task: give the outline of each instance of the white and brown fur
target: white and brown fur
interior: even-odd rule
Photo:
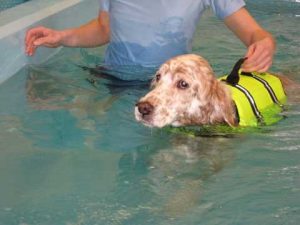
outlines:
[[[187,54],[174,57],[163,64],[157,72],[152,84],[152,90],[145,96],[140,99],[135,108],[135,114],[136,120],[150,127],[163,127],[167,125],[177,126],[194,125],[219,124],[227,124],[231,126],[237,126],[238,122],[234,105],[229,89],[224,82],[217,80],[211,67],[207,61],[200,56],[193,54]],[[279,76],[285,90],[287,90],[287,87],[293,86],[293,82],[283,76]]]

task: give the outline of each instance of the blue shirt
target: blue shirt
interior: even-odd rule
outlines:
[[[111,38],[105,54],[105,64],[113,66],[131,66],[154,67],[159,65],[168,59],[174,56],[187,53],[191,51],[192,41],[199,19],[205,9],[211,7],[218,18],[223,19],[236,11],[245,5],[244,0],[100,0],[100,11],[109,11],[110,19]]]

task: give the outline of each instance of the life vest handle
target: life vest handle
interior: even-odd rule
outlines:
[[[238,84],[239,80],[239,75],[241,66],[247,58],[242,58],[238,60],[234,66],[230,74],[227,76],[226,81],[229,84],[233,85],[233,86],[237,84]]]

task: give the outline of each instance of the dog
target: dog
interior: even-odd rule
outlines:
[[[228,84],[225,82],[216,78],[210,65],[203,57],[193,54],[186,54],[172,58],[163,64],[158,70],[151,84],[152,90],[138,101],[135,107],[135,119],[147,126],[160,128],[169,125],[177,127],[179,126],[198,125],[205,125],[226,124],[233,127],[238,126],[240,118],[237,112],[237,107]],[[278,79],[279,78],[285,91],[294,83],[290,80],[282,75],[277,75]]]

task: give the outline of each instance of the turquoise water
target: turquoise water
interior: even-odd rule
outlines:
[[[29,0],[1,0],[0,5],[0,11],[10,8],[25,2]]]
[[[61,225],[83,225],[139,225],[144,224],[175,225],[179,224],[196,225],[232,224],[296,225],[300,219],[300,106],[297,102],[289,103],[285,119],[270,127],[262,127],[250,133],[240,133],[232,136],[200,137],[194,138],[157,129],[150,129],[139,124],[134,120],[133,107],[138,98],[148,92],[144,85],[120,86],[103,79],[94,79],[88,70],[84,70],[78,65],[92,67],[101,61],[103,54],[103,48],[90,50],[64,49],[58,55],[42,65],[26,67],[0,86],[0,225]],[[249,8],[258,21],[275,36],[278,42],[278,51],[271,71],[284,73],[300,83],[300,38],[299,22],[300,4],[293,1],[253,1],[248,1]],[[228,30],[208,12],[200,22],[194,45],[194,52],[202,55],[210,61],[218,75],[228,72],[236,60],[244,54],[245,49]]]

